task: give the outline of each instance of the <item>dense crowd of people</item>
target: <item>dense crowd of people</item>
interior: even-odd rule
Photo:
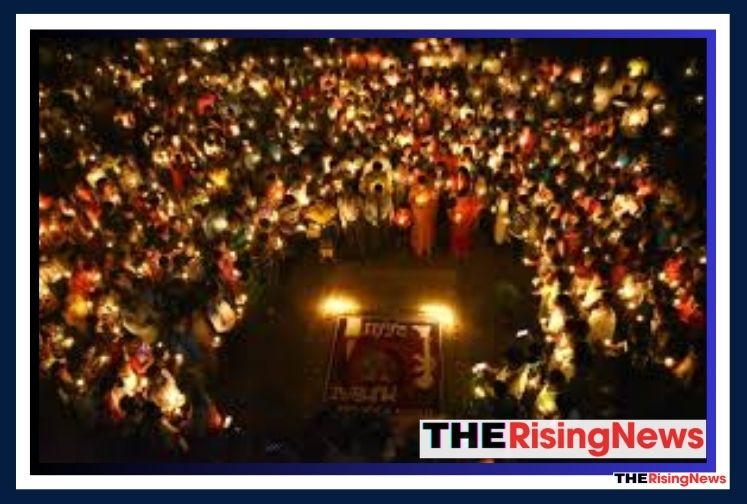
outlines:
[[[704,159],[689,159],[689,166],[676,165],[666,154],[684,142],[677,106],[696,112],[704,107],[702,89],[674,100],[647,60],[566,61],[525,56],[518,45],[425,39],[398,46],[385,41],[333,40],[255,45],[224,39],[145,39],[83,45],[42,44],[39,92],[39,361],[42,374],[55,377],[62,398],[95,422],[154,431],[185,451],[189,437],[230,428],[232,419],[211,397],[208,382],[216,365],[215,352],[272,286],[283,262],[312,243],[323,262],[344,256],[365,258],[397,243],[427,261],[434,254],[439,225],[448,230],[448,253],[468,262],[475,234],[487,220],[495,245],[512,247],[517,259],[537,270],[533,283],[540,307],[531,348],[512,351],[505,366],[480,364],[475,371],[489,385],[474,389],[478,398],[493,398],[495,414],[549,418],[572,415],[593,416],[600,412],[565,407],[563,392],[586,379],[590,360],[624,357],[632,367],[662,369],[686,388],[704,379],[706,282]],[[684,61],[682,78],[700,82],[698,61]],[[699,173],[703,188],[683,188],[684,171]]]

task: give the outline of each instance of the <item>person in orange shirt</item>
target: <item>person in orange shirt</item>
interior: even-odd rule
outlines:
[[[436,222],[437,200],[436,195],[432,189],[428,184],[425,176],[421,174],[410,192],[410,205],[412,210],[413,222],[411,230],[411,246],[414,254],[418,257],[430,257],[435,242],[436,232]]]
[[[468,187],[464,187],[459,194],[454,202],[454,206],[449,210],[448,214],[450,222],[450,248],[452,252],[458,259],[465,259],[472,247],[472,237],[482,206],[482,202],[475,195],[471,193]]]

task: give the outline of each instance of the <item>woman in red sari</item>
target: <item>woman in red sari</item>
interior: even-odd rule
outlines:
[[[437,199],[433,190],[427,185],[426,176],[419,176],[416,184],[411,189],[409,198],[412,211],[413,221],[413,225],[411,229],[411,244],[414,254],[418,257],[428,257],[431,255],[436,235],[436,223]]]
[[[460,259],[466,258],[472,246],[472,234],[478,220],[479,214],[482,208],[482,203],[480,199],[470,192],[468,188],[464,188],[460,192],[455,201],[453,206],[448,212],[450,223],[450,249],[455,256]]]

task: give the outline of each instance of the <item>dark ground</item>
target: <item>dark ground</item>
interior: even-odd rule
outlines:
[[[411,257],[407,251],[393,251],[364,263],[354,260],[320,266],[313,255],[303,257],[287,266],[281,275],[280,288],[269,303],[277,309],[275,317],[267,317],[239,339],[227,345],[220,389],[230,409],[236,410],[239,423],[253,430],[273,432],[277,435],[295,431],[303,425],[305,417],[319,408],[323,394],[329,354],[334,336],[334,321],[322,316],[318,308],[320,301],[331,292],[342,293],[358,301],[365,312],[383,317],[404,318],[413,313],[423,302],[438,302],[453,306],[457,315],[457,328],[442,335],[445,369],[444,392],[444,413],[457,413],[466,394],[464,378],[468,378],[473,364],[480,361],[495,362],[510,343],[516,328],[526,327],[537,316],[534,302],[527,294],[508,325],[500,325],[495,292],[501,284],[514,286],[521,292],[529,293],[532,271],[516,264],[507,248],[480,246],[469,260],[461,264],[442,254],[429,263]]]

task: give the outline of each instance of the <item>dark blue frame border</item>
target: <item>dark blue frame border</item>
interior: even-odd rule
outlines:
[[[715,472],[716,468],[716,405],[715,401],[716,381],[715,259],[716,143],[716,94],[716,30],[295,30],[291,31],[273,30],[160,30],[154,31],[122,30],[118,31],[96,31],[56,32],[55,35],[125,37],[143,36],[152,37],[216,35],[237,38],[322,38],[326,37],[349,38],[413,38],[429,36],[446,36],[456,38],[612,38],[648,39],[697,38],[706,40],[707,96],[707,295],[707,397],[706,433],[707,445],[705,461],[629,462],[615,462],[595,461],[577,462],[467,463],[206,463],[140,464],[33,464],[32,474],[159,474],[182,475],[207,474],[246,475],[250,474],[329,475],[607,475],[617,472]]]
[[[550,30],[528,29],[506,30],[471,30],[467,29],[399,30],[374,29],[370,30],[336,29],[281,30],[277,29],[267,30],[168,29],[148,30],[126,29],[120,30],[43,30],[38,33],[91,38],[102,37],[124,38],[143,37],[219,37],[244,39],[249,38],[305,39],[312,38],[384,38],[405,39],[427,37],[446,37],[464,39],[500,38],[543,38],[547,39],[560,38],[574,39],[578,38],[599,39],[709,39],[712,34],[715,42],[715,30]]]

